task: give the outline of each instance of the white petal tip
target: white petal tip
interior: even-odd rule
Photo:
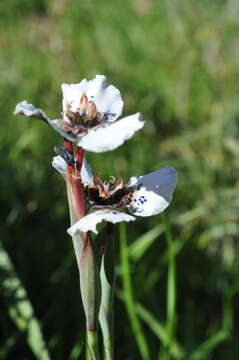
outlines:
[[[66,174],[67,170],[67,164],[64,159],[61,156],[57,155],[59,156],[54,156],[52,160],[52,166],[59,172],[64,175]]]
[[[91,231],[97,234],[98,232],[96,228],[97,224],[98,224],[103,221],[111,222],[111,223],[115,224],[119,222],[123,221],[127,222],[136,220],[134,219],[136,218],[132,216],[115,210],[103,209],[101,210],[93,211],[93,212],[83,217],[76,223],[67,230],[68,233],[72,236],[73,236],[80,232],[86,232]]]
[[[88,185],[92,183],[93,181],[93,176],[92,172],[91,167],[87,161],[85,157],[84,158],[81,170],[81,178],[84,185]]]
[[[172,199],[173,192],[176,186],[177,180],[177,173],[175,169],[171,167],[166,167],[159,170],[146,175],[135,178],[130,178],[130,185],[136,186],[136,190],[134,191],[131,203],[128,209],[135,215],[142,216],[144,217],[149,216],[156,215],[164,211],[169,205]]]
[[[31,117],[40,119],[48,123],[49,123],[49,119],[41,109],[37,108],[33,105],[24,100],[24,101],[21,102],[17,104],[15,110],[13,114],[16,115],[24,115],[28,117]]]
[[[25,100],[21,102],[20,102],[17,104],[13,113],[15,115],[23,114],[21,113],[24,111],[28,108],[29,109],[27,110],[32,109],[34,108],[32,104],[28,104],[26,100]]]

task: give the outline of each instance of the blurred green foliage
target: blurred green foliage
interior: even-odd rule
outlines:
[[[150,359],[233,360],[239,357],[239,326],[238,322],[239,260],[238,236],[239,192],[239,124],[239,3],[234,0],[174,0],[170,1],[136,0],[87,0],[83,2],[71,0],[1,0],[0,5],[0,95],[1,117],[0,150],[1,155],[0,188],[1,193],[0,314],[0,359],[82,359],[84,346],[84,318],[79,290],[77,268],[70,237],[65,232],[69,224],[64,181],[51,167],[54,146],[62,141],[56,133],[39,121],[11,115],[16,103],[25,99],[44,110],[52,118],[60,117],[61,109],[61,82],[78,82],[83,78],[91,78],[98,74],[105,74],[110,82],[120,89],[125,102],[125,114],[141,111],[146,121],[146,126],[121,148],[106,154],[87,154],[94,169],[104,176],[122,174],[126,180],[131,176],[144,174],[166,164],[174,166],[179,171],[179,181],[173,202],[164,217],[158,216],[127,225],[127,232],[121,228],[117,253],[117,295],[115,303],[115,359]],[[99,235],[104,236],[104,228]]]

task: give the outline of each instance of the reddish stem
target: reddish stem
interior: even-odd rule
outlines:
[[[68,179],[69,181],[72,194],[73,204],[75,211],[75,212],[79,217],[79,218],[85,215],[85,209],[84,196],[82,186],[80,172],[81,174],[81,169],[84,157],[84,150],[78,146],[76,154],[76,167],[73,165],[68,165],[67,167]],[[74,150],[72,142],[66,139],[64,139],[64,146],[73,156],[74,154]]]
[[[72,193],[73,203],[76,213],[79,217],[81,217],[85,215],[85,209],[84,196],[82,188],[81,180],[80,176],[78,176],[74,174],[69,174],[69,179]]]
[[[79,172],[81,171],[81,169],[84,157],[84,149],[80,147],[77,147],[76,158],[76,167]]]

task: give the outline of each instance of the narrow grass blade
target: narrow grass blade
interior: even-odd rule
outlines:
[[[209,354],[213,351],[216,346],[225,341],[226,341],[230,334],[228,331],[224,330],[221,330],[216,333],[217,334],[212,335],[209,339],[204,342],[187,358],[190,360],[202,360],[206,359]]]
[[[79,343],[81,344],[77,344],[73,347],[69,356],[69,360],[78,360],[80,355],[83,353],[83,349],[84,349],[83,343]]]
[[[169,342],[167,328],[162,324],[144,307],[141,304],[137,303],[136,308],[137,312],[140,317],[154,333],[165,347],[166,347]],[[183,348],[175,341],[174,341],[171,346],[169,350],[172,357],[178,360],[182,359],[185,355],[185,352]]]
[[[146,233],[141,236],[136,240],[129,246],[129,253],[130,257],[134,262],[139,261],[152,244],[157,237],[162,234],[165,228],[164,225],[158,225]]]
[[[49,360],[50,358],[41,330],[39,322],[35,316],[33,308],[28,298],[27,293],[23,285],[15,272],[14,267],[6,251],[5,251],[0,244],[0,269],[2,273],[1,277],[2,277],[1,287],[3,290],[3,294],[8,302],[9,315],[19,330],[26,333],[27,342],[32,351],[38,360]]]
[[[126,309],[127,310],[134,337],[138,347],[140,353],[143,360],[149,360],[150,358],[149,352],[146,340],[143,333],[140,322],[137,315],[133,296],[133,292],[130,273],[129,255],[128,251],[127,242],[126,227],[124,223],[120,223],[120,244],[121,272],[123,287],[124,298]]]
[[[17,338],[17,335],[14,335],[9,338],[5,342],[1,344],[0,353],[0,359],[4,359],[3,360],[8,358],[8,354],[14,346],[16,342]]]
[[[167,291],[167,325],[168,343],[166,349],[167,356],[166,357],[167,360],[170,360],[171,353],[170,349],[174,340],[175,327],[176,321],[176,281],[175,260],[175,256],[173,244],[173,239],[171,231],[165,215],[163,214],[164,221],[166,228],[167,251],[168,253],[168,268]]]

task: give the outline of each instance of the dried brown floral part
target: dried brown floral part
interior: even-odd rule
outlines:
[[[66,109],[64,113],[65,114],[72,125],[80,125],[87,128],[93,126],[94,126],[102,121],[104,117],[104,114],[100,114],[97,109],[96,105],[93,101],[89,101],[87,96],[84,94],[80,97],[79,106],[74,112],[72,109],[72,102],[67,102],[66,105]]]
[[[106,206],[112,208],[119,208],[127,206],[131,200],[133,189],[127,186],[124,186],[122,177],[120,176],[117,182],[112,176],[108,181],[102,182],[98,174],[93,175],[93,183],[85,187],[85,193],[86,201],[92,206],[97,207]]]

